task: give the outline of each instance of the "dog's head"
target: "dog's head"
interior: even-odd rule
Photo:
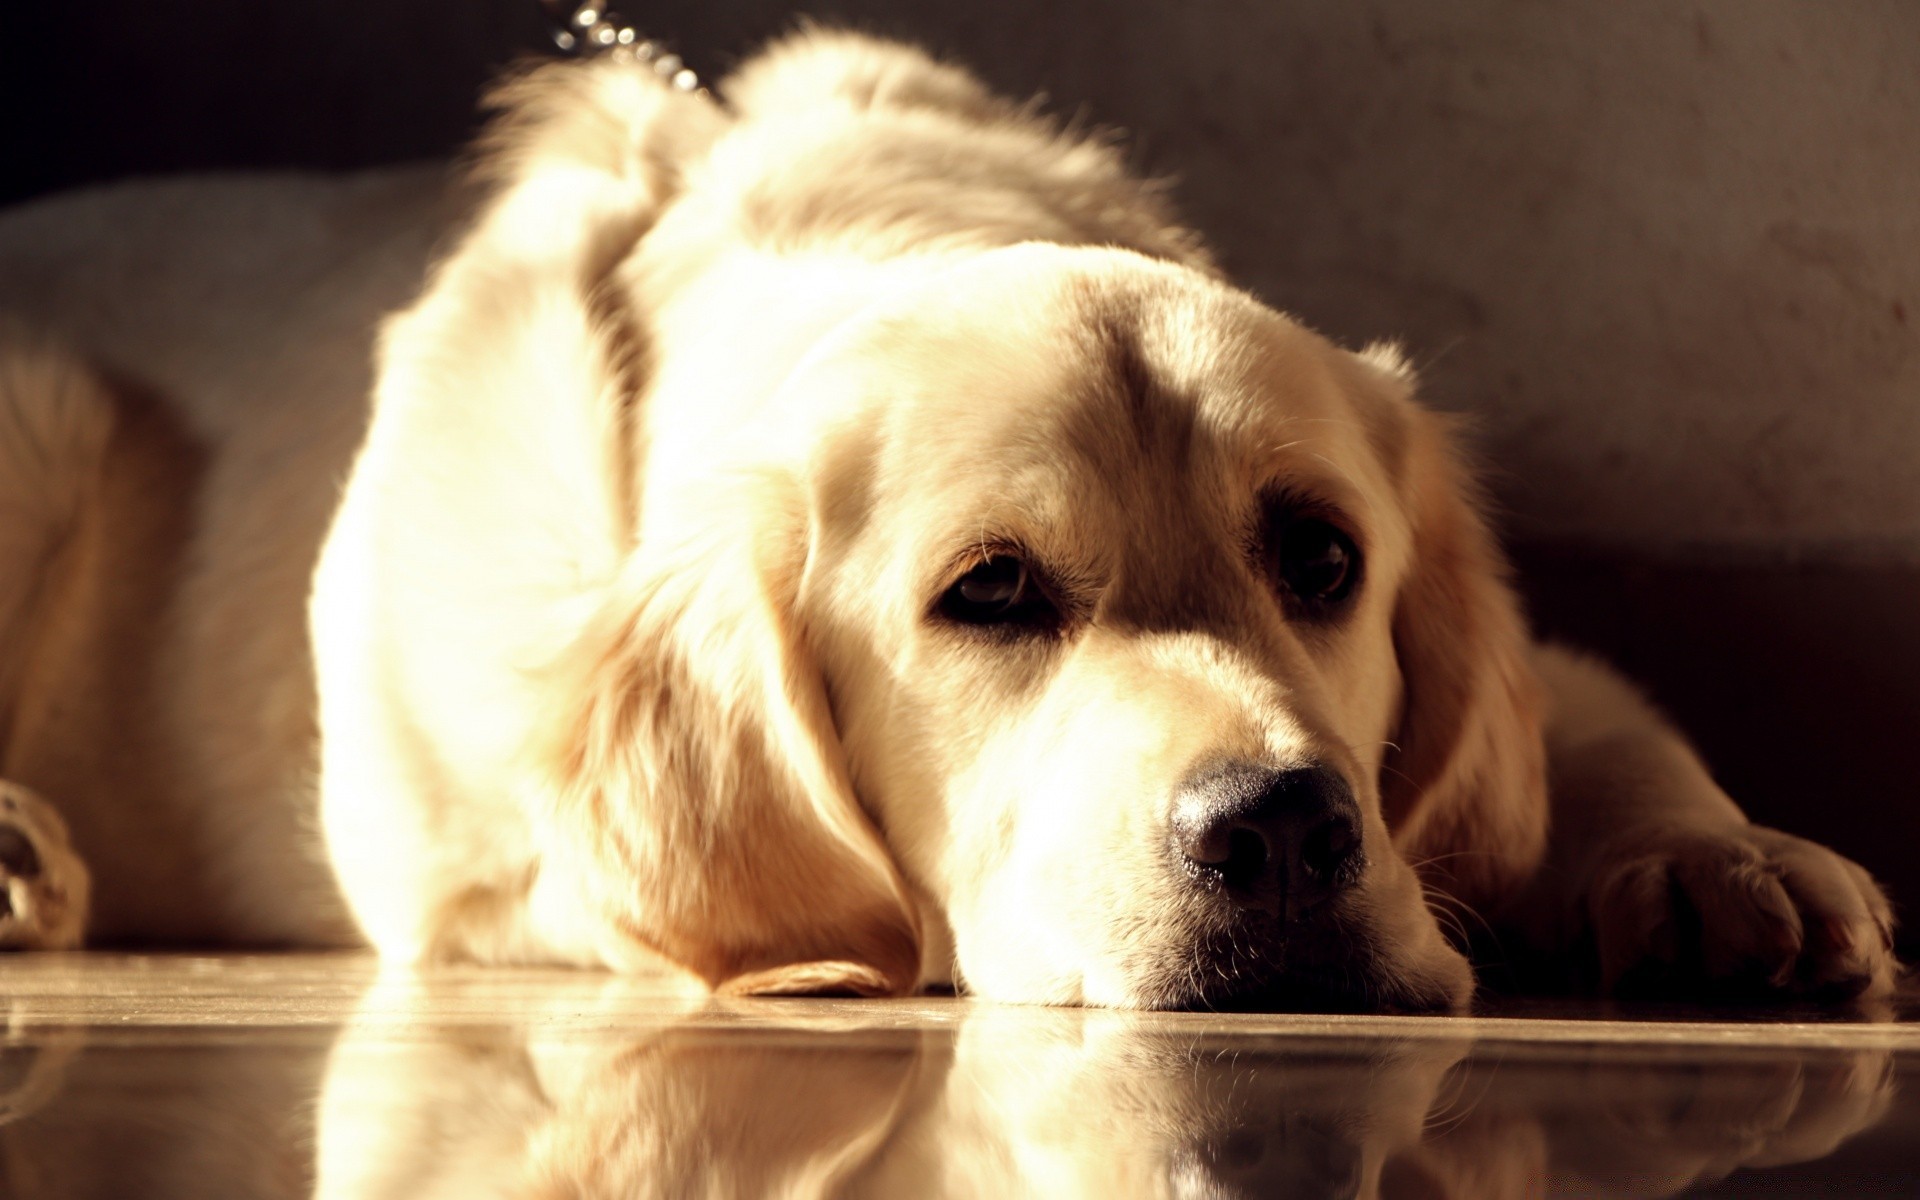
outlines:
[[[1120,251],[1031,245],[973,255],[841,323],[777,386],[766,425],[723,466],[664,463],[643,494],[637,551],[615,601],[578,651],[580,710],[560,714],[555,794],[591,834],[598,906],[627,932],[717,982],[750,988],[892,992],[947,977],[992,998],[1130,1006],[1446,1006],[1465,998],[1471,975],[1429,908],[1418,869],[1438,859],[1456,896],[1488,897],[1537,860],[1545,828],[1541,757],[1523,625],[1441,420],[1412,403],[1408,378],[1390,354],[1352,355],[1200,273]]]

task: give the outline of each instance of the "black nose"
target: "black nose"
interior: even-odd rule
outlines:
[[[1205,886],[1221,888],[1239,908],[1268,910],[1292,921],[1326,902],[1357,881],[1364,863],[1359,813],[1349,785],[1339,773],[1324,767],[1278,770],[1249,763],[1215,765],[1189,777],[1176,794],[1172,821],[1174,848],[1188,872]]]

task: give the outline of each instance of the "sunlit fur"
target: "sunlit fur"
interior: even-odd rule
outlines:
[[[1214,279],[1188,236],[1101,145],[1061,137],[909,50],[846,39],[794,42],[744,72],[733,125],[694,97],[634,97],[635,74],[616,66],[551,71],[516,85],[492,164],[504,188],[413,309],[386,329],[376,419],[323,559],[315,598],[330,848],[364,928],[390,954],[631,961],[657,951],[716,985],[886,992],[954,978],[989,996],[1147,1006],[1196,1000],[1194,944],[1216,932],[1167,852],[1169,799],[1184,775],[1211,759],[1330,764],[1357,783],[1370,870],[1340,908],[1356,987],[1373,1002],[1426,1008],[1458,1001],[1470,985],[1386,825],[1375,785],[1398,738],[1419,794],[1396,796],[1403,851],[1426,852],[1421,831],[1497,833],[1484,875],[1495,885],[1528,874],[1543,852],[1542,776],[1523,631],[1435,419],[1414,408],[1399,372],[1339,350]],[[1341,504],[1368,546],[1370,584],[1351,614],[1325,629],[1298,629],[1245,547],[1262,493],[1280,487]],[[1028,644],[986,648],[927,617],[947,570],[984,538],[1023,545],[1095,597],[1083,627]],[[1420,638],[1468,641],[1418,657]]]

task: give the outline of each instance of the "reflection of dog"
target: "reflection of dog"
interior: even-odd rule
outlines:
[[[1220,283],[1199,244],[1104,146],[1065,135],[907,48],[815,34],[784,43],[726,83],[727,110],[615,61],[541,71],[507,89],[488,201],[414,306],[385,328],[372,422],[320,560],[312,601],[326,845],[357,927],[389,957],[676,965],[731,990],[898,992],[949,979],[996,998],[1123,1005],[1452,1005],[1471,982],[1422,893],[1505,920],[1552,951],[1592,935],[1610,979],[1641,969],[1848,993],[1889,983],[1886,905],[1859,868],[1812,844],[1748,825],[1663,721],[1593,664],[1531,646],[1442,421],[1413,403],[1409,373],[1390,350],[1348,354]],[[325,400],[333,379],[271,371],[272,354],[242,334],[196,357],[160,336],[142,403],[54,356],[10,355],[0,450],[35,470],[0,475],[0,505],[26,516],[0,545],[0,693],[9,775],[61,807],[92,870],[101,933],[323,941],[347,936],[339,901],[301,856],[310,715],[302,645],[286,611],[357,419]],[[375,278],[414,246],[371,204],[366,241],[302,294],[304,323],[271,330],[293,360],[354,322]],[[141,483],[185,489],[179,513],[145,499]],[[64,940],[16,920],[15,945]]]
[[[662,1025],[647,1036],[609,1040],[590,1000],[571,992],[567,1028],[540,1023],[523,1035],[489,1027],[396,1046],[385,1025],[396,999],[372,992],[366,1029],[350,1028],[334,1051],[320,1105],[317,1196],[362,1199],[479,1194],[550,1196],[1422,1196],[1501,1200],[1546,1194],[1666,1196],[1734,1170],[1821,1158],[1882,1119],[1891,1095],[1886,1050],[1715,1051],[1725,1071],[1699,1072],[1696,1059],[1642,1046],[1503,1046],[1483,1056],[1457,1038],[1213,1037],[1181,1016],[1151,1027],[1132,1014],[992,1006],[967,1010],[958,1026],[881,1028],[792,1002],[722,1001],[673,1007],[626,981],[607,983],[607,1012],[656,1014]]]

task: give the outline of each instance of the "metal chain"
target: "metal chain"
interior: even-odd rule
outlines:
[[[605,0],[540,0],[541,7],[548,17],[551,37],[560,51],[583,58],[604,55],[631,60],[648,66],[671,86],[681,91],[705,95],[697,75],[661,43],[641,37],[633,25],[605,6]]]

